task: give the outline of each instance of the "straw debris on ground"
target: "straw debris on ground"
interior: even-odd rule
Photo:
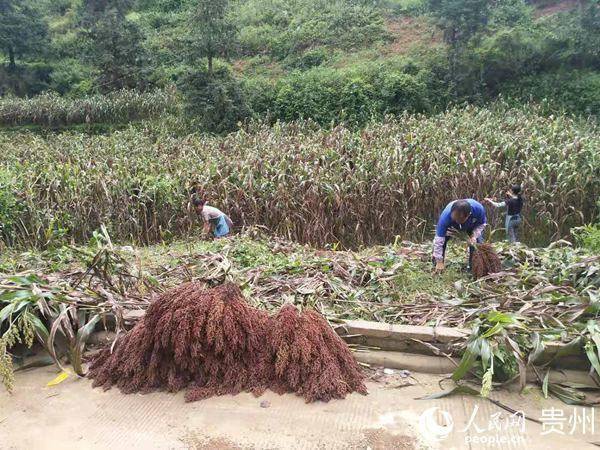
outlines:
[[[436,277],[431,270],[431,246],[398,241],[392,245],[366,248],[360,251],[320,250],[264,235],[254,228],[230,239],[174,243],[167,245],[135,248],[114,246],[106,236],[85,247],[65,247],[21,254],[4,253],[0,258],[0,294],[13,324],[22,314],[39,343],[52,354],[58,364],[72,363],[84,374],[80,359],[88,334],[95,329],[113,328],[120,336],[132,327],[150,306],[152,297],[190,281],[200,287],[214,287],[231,281],[240,287],[249,306],[274,314],[285,304],[293,304],[302,311],[313,308],[334,324],[347,319],[358,319],[400,324],[459,327],[473,329],[473,340],[448,349],[453,356],[467,354],[464,373],[486,374],[486,380],[497,377],[503,365],[509,375],[537,362],[535,357],[547,343],[559,343],[588,357],[591,364],[600,358],[598,320],[600,316],[600,256],[560,240],[546,248],[533,249],[523,245],[494,244],[502,261],[502,270],[474,281],[461,270],[464,264],[464,247],[455,243],[449,247],[447,271]],[[483,358],[479,354],[494,355],[495,374],[490,373],[490,360],[482,367]],[[67,349],[55,339],[60,335],[69,336]],[[537,370],[542,384],[547,367],[545,362]],[[600,365],[595,364],[592,373],[600,373]],[[5,364],[2,373],[11,373]],[[553,391],[564,392],[564,386]]]

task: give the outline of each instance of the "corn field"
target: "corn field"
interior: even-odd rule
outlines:
[[[458,107],[436,116],[406,115],[373,124],[358,132],[341,126],[327,130],[309,122],[268,125],[257,122],[223,138],[201,134],[178,137],[159,124],[149,122],[107,135],[92,135],[70,132],[42,136],[28,131],[0,134],[0,218],[2,240],[7,244],[45,246],[57,240],[85,241],[104,223],[114,238],[146,244],[193,233],[195,218],[188,206],[189,187],[199,183],[209,202],[229,213],[236,225],[260,225],[285,238],[320,245],[335,242],[350,247],[391,241],[396,235],[415,240],[430,238],[437,215],[449,200],[467,197],[501,196],[512,182],[521,182],[525,188],[524,241],[540,243],[568,234],[570,228],[595,219],[600,189],[600,134],[597,124],[561,116],[542,117],[534,108],[512,109],[501,103],[488,108]],[[500,213],[490,214],[494,226],[502,227]]]
[[[14,126],[19,125],[38,125],[52,127],[89,123],[119,123],[158,116],[172,108],[174,101],[174,92],[167,90],[158,90],[146,93],[142,93],[131,90],[121,90],[105,95],[97,95],[75,99],[62,97],[55,93],[46,93],[29,99],[25,98],[6,97],[0,100],[0,125]]]

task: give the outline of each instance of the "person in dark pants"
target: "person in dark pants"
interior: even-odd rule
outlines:
[[[435,271],[439,273],[443,271],[445,267],[445,254],[448,241],[451,237],[453,232],[463,231],[469,234],[469,259],[467,269],[471,271],[471,261],[475,243],[483,243],[483,232],[487,223],[485,208],[480,203],[473,199],[465,199],[451,202],[444,209],[440,215],[436,229],[436,234],[433,244],[433,259],[435,266]]]
[[[514,184],[506,194],[507,196],[505,200],[501,202],[496,202],[490,198],[485,199],[487,202],[496,208],[506,208],[505,228],[506,230],[508,241],[511,243],[519,242],[519,229],[522,223],[522,218],[521,214],[524,201],[522,195],[522,189],[520,185]]]

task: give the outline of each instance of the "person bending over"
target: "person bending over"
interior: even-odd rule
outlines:
[[[469,256],[467,269],[471,271],[471,261],[475,243],[483,243],[483,232],[487,222],[485,209],[480,203],[473,199],[464,199],[450,202],[444,209],[440,215],[436,229],[436,234],[433,244],[433,258],[436,272],[442,272],[445,267],[445,255],[447,244],[453,233],[463,231],[469,235]]]
[[[194,196],[192,201],[197,214],[202,217],[204,223],[203,234],[207,235],[211,230],[215,238],[220,238],[228,235],[233,224],[230,218],[224,213],[218,209],[207,204],[206,201]]]

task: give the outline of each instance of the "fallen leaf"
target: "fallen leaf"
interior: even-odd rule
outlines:
[[[70,374],[66,371],[62,371],[61,373],[52,380],[47,383],[47,387],[55,386],[59,384],[68,378]]]

